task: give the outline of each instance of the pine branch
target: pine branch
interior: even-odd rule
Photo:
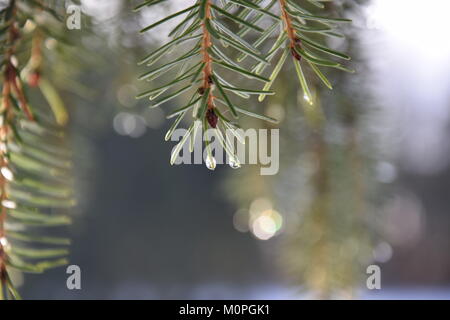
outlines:
[[[352,72],[352,70],[346,68],[339,63],[321,56],[317,52],[324,53],[350,61],[350,57],[345,54],[332,49],[309,38],[308,33],[327,37],[340,35],[334,32],[335,24],[339,23],[352,22],[347,19],[332,18],[316,15],[311,12],[294,0],[278,0],[282,21],[282,30],[278,36],[279,43],[276,43],[269,53],[273,58],[279,50],[283,52],[270,77],[270,82],[265,85],[264,90],[269,90],[277,77],[285,62],[287,53],[291,55],[301,87],[303,91],[305,100],[313,105],[313,99],[308,81],[305,74],[305,68],[302,64],[306,63],[321,81],[330,89],[332,89],[331,83],[318,67],[321,66],[336,68],[345,71]],[[315,6],[324,9],[324,4],[319,1],[307,1]],[[261,65],[258,65],[254,68],[261,73],[265,67]],[[259,97],[259,101],[263,101],[266,95],[262,94]],[[285,43],[284,47],[281,43]]]
[[[70,224],[70,219],[67,215],[54,214],[52,209],[72,207],[74,203],[69,177],[71,168],[70,157],[64,147],[64,134],[61,128],[67,121],[67,113],[57,91],[45,77],[44,66],[43,42],[48,35],[49,24],[60,24],[58,15],[41,1],[32,1],[12,0],[4,10],[0,12],[1,39],[5,44],[0,52],[1,57],[2,91],[0,113],[0,292],[0,298],[20,299],[20,295],[15,288],[10,275],[11,268],[24,272],[41,273],[47,269],[66,264],[68,251],[63,247],[70,243],[69,239],[40,234],[38,227],[50,227]],[[46,98],[50,108],[37,105],[32,106],[25,89],[39,88],[42,94]],[[54,119],[49,114],[53,113]]]
[[[165,85],[140,94],[138,98],[148,97],[153,103],[152,107],[159,106],[191,91],[190,97],[186,105],[170,113],[167,118],[178,117],[166,135],[166,140],[170,139],[175,129],[188,112],[192,109],[193,121],[186,135],[173,151],[171,159],[172,164],[176,161],[178,154],[186,141],[193,141],[201,125],[202,135],[206,135],[206,130],[211,129],[215,130],[220,143],[224,146],[233,167],[239,167],[235,149],[225,137],[225,130],[235,130],[235,123],[225,116],[229,114],[236,119],[241,114],[248,116],[262,118],[276,123],[275,119],[247,111],[245,107],[238,107],[231,94],[241,98],[248,99],[255,94],[273,94],[273,92],[265,90],[247,89],[229,82],[223,75],[227,71],[237,78],[246,78],[267,83],[268,79],[249,70],[244,66],[240,65],[230,54],[243,54],[262,64],[268,64],[263,54],[246,40],[242,36],[247,32],[237,33],[231,29],[241,26],[241,30],[252,30],[259,33],[264,33],[263,29],[247,19],[253,9],[246,8],[237,14],[230,12],[234,7],[233,3],[228,3],[221,7],[215,4],[210,0],[199,0],[189,7],[172,14],[142,29],[141,33],[145,33],[166,22],[182,15],[187,15],[169,34],[172,39],[145,57],[140,63],[151,66],[175,49],[179,52],[186,47],[186,43],[194,41],[194,45],[187,48],[183,54],[172,60],[141,75],[140,79],[153,80],[165,76],[167,72],[178,69],[175,77]],[[213,170],[215,166],[215,161],[209,147],[210,141],[206,141],[205,145],[208,152],[207,167]],[[136,7],[136,11],[158,3],[161,1],[147,1]],[[187,84],[173,93],[158,98],[164,93],[181,85],[183,82]]]
[[[310,38],[307,33],[326,37],[339,36],[335,31],[335,24],[350,21],[346,19],[331,18],[314,14],[294,0],[273,0],[263,6],[264,1],[231,0],[219,6],[212,0],[198,0],[191,6],[169,15],[142,29],[140,33],[145,33],[175,18],[185,17],[169,34],[171,40],[146,56],[140,63],[151,67],[174,51],[185,53],[143,74],[139,79],[152,81],[178,69],[175,77],[165,85],[144,92],[137,98],[148,98],[155,103],[150,107],[160,106],[189,92],[194,87],[198,87],[183,106],[168,114],[168,118],[177,117],[173,125],[166,135],[166,140],[170,139],[174,131],[189,110],[193,109],[193,121],[186,135],[174,150],[171,159],[172,165],[176,160],[179,152],[186,141],[195,139],[196,128],[203,123],[203,135],[207,128],[217,129],[218,124],[227,129],[233,128],[235,124],[223,115],[230,114],[235,118],[240,114],[276,122],[276,120],[262,115],[244,111],[234,100],[230,98],[230,92],[241,98],[248,99],[255,94],[259,96],[259,101],[263,101],[266,96],[274,94],[270,89],[290,54],[306,100],[312,104],[313,100],[307,75],[305,69],[305,63],[329,89],[333,86],[319,67],[329,67],[347,71],[351,71],[339,63],[319,55],[323,53],[346,60],[351,59],[347,55],[332,49]],[[224,69],[233,74],[233,78],[243,77],[264,83],[263,90],[248,89],[238,84],[230,84],[219,71]],[[271,39],[279,28],[277,38],[268,52],[263,53],[259,50]],[[136,7],[136,12],[160,3],[163,1],[146,1]],[[308,0],[309,4],[320,9],[324,8],[322,1]],[[271,64],[275,65],[270,75],[264,77],[263,72]],[[224,148],[231,159],[237,159],[233,149]],[[258,36],[252,44],[244,37],[248,34]],[[242,63],[250,58],[257,63],[250,67]],[[182,85],[186,85],[160,99],[161,95]],[[226,146],[228,141],[220,139],[220,143]],[[191,48],[185,45],[191,42],[195,42]],[[270,28],[260,26],[269,22]],[[278,62],[273,61],[280,51]],[[209,164],[215,163],[210,155]],[[209,165],[209,169],[214,169],[216,165]],[[275,11],[277,3],[279,11]],[[206,147],[208,151],[208,141]]]

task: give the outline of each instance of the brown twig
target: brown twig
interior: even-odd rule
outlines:
[[[286,8],[286,0],[279,0],[280,8],[282,16],[282,20],[289,39],[291,51],[292,56],[297,60],[301,60],[301,56],[300,55],[295,49],[296,46],[300,46],[301,45],[301,41],[300,40],[297,36],[296,32],[292,25],[292,21],[290,16]]]
[[[210,0],[207,0],[205,7],[206,14],[205,15],[205,19],[202,24],[203,38],[202,44],[203,62],[205,64],[203,70],[203,80],[202,86],[199,91],[200,93],[205,92],[209,89],[207,104],[207,111],[205,116],[207,120],[211,127],[216,128],[218,118],[214,111],[214,100],[215,98],[212,91],[214,82],[213,80],[212,59],[211,55],[209,53],[209,49],[212,45],[211,35],[206,26],[206,22],[211,19],[211,4]]]

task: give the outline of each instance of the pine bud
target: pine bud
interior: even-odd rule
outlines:
[[[206,113],[206,118],[209,124],[212,128],[216,128],[218,120],[218,117],[214,111],[214,109],[210,108],[212,109],[208,109]]]
[[[294,58],[299,61],[301,61],[302,57],[300,55],[295,49],[296,48],[291,48],[291,53]]]

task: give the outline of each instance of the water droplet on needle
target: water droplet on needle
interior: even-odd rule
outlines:
[[[232,157],[234,158],[230,158],[229,162],[229,166],[234,169],[237,169],[241,167],[241,165],[239,161],[236,157]]]
[[[205,161],[206,167],[210,170],[215,170],[216,166],[216,160],[213,156],[209,155],[208,155]]]

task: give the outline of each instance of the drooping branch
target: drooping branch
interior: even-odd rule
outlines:
[[[245,78],[266,83],[272,82],[249,63],[245,66],[240,64],[247,57],[265,66],[270,65],[268,57],[257,48],[275,31],[276,23],[267,30],[257,25],[267,12],[270,18],[281,23],[281,18],[269,12],[276,0],[263,9],[258,6],[264,1],[238,1],[220,2],[216,4],[214,0],[199,0],[193,5],[165,17],[144,27],[140,32],[145,33],[166,22],[184,15],[186,17],[168,33],[171,40],[154,50],[141,60],[139,64],[145,64],[149,67],[155,65],[164,56],[178,46],[182,49],[189,41],[198,40],[195,46],[183,52],[183,54],[173,58],[168,55],[169,60],[141,75],[138,79],[151,81],[159,77],[168,77],[168,71],[179,69],[175,77],[171,77],[167,83],[139,94],[136,98],[148,98],[152,103],[151,108],[159,107],[196,87],[197,89],[185,105],[169,113],[166,118],[177,117],[164,138],[170,139],[188,110],[193,109],[194,120],[181,140],[173,150],[169,161],[174,164],[185,142],[190,139],[190,150],[201,122],[203,130],[210,128],[216,129],[220,141],[230,159],[236,159],[235,149],[225,138],[224,132],[228,130],[235,133],[238,127],[235,121],[228,118],[228,114],[238,120],[240,114],[276,123],[276,119],[248,110],[235,102],[231,95],[248,100],[253,95],[273,95],[274,91],[249,88],[233,82]],[[250,43],[244,37],[251,30],[261,34],[256,42]],[[144,2],[134,8],[137,12],[160,2]],[[172,93],[159,97],[169,90],[177,90]],[[231,81],[224,74],[235,76]],[[176,88],[184,82],[189,82],[180,88]],[[207,150],[209,143],[204,143]],[[207,165],[208,169],[216,167]],[[241,28],[237,32],[234,28]],[[200,87],[196,86],[201,81]],[[207,152],[211,159],[211,153]]]
[[[8,165],[8,135],[10,131],[8,123],[15,113],[11,112],[11,105],[10,96],[12,87],[16,77],[17,76],[12,63],[12,57],[14,53],[16,41],[19,37],[19,33],[17,29],[14,17],[16,13],[15,0],[11,1],[9,9],[11,13],[11,18],[9,22],[9,26],[7,38],[7,44],[8,48],[5,54],[5,65],[3,77],[2,104],[1,109],[3,113],[0,117],[0,142],[1,146],[0,151],[0,168],[1,172],[0,177],[0,233],[0,258],[1,280],[3,284],[6,279],[6,259],[5,246],[8,244],[5,236],[5,224],[7,216],[7,208],[3,205],[7,199],[7,180],[4,173],[5,170],[9,170]]]
[[[0,279],[1,283],[0,290],[3,297],[3,288],[7,287],[7,282],[9,278],[7,270],[7,252],[8,241],[6,235],[5,227],[8,210],[7,206],[8,200],[7,188],[8,182],[12,175],[9,165],[8,152],[8,137],[11,131],[9,123],[14,119],[14,113],[11,109],[11,95],[14,90],[21,106],[25,110],[29,110],[26,106],[26,101],[22,92],[17,84],[17,79],[18,75],[12,61],[16,46],[16,42],[20,36],[16,24],[15,18],[16,12],[15,1],[10,1],[10,8],[11,16],[7,33],[7,44],[8,48],[4,57],[4,70],[3,79],[2,102],[0,120],[0,213]]]
[[[284,50],[274,69],[270,78],[271,82],[265,85],[264,90],[268,90],[276,79],[289,53],[293,58],[296,72],[306,101],[313,105],[313,99],[309,85],[309,81],[305,72],[305,67],[309,67],[314,74],[330,89],[332,89],[332,84],[322,72],[319,67],[335,68],[343,71],[354,72],[335,61],[321,55],[325,54],[346,60],[350,60],[349,56],[343,53],[330,48],[326,44],[322,44],[316,39],[309,37],[312,35],[319,38],[334,37],[344,37],[335,31],[335,24],[349,22],[352,20],[339,18],[333,18],[317,15],[297,2],[292,0],[277,0],[279,5],[283,24],[283,30],[280,34],[276,44],[274,45],[269,54],[272,58],[278,50]],[[314,2],[310,3],[321,9],[325,8],[325,4]],[[260,95],[259,100],[262,101],[266,95]],[[285,47],[279,44],[287,40]],[[263,69],[260,64],[259,68]]]
[[[42,1],[11,0],[6,8],[0,11],[0,26],[3,31],[0,35],[0,39],[4,44],[0,49],[0,56],[2,60],[0,64],[1,103],[0,110],[0,299],[19,299],[20,297],[9,275],[10,269],[26,272],[40,273],[50,268],[67,264],[68,249],[62,248],[43,248],[41,244],[56,245],[69,245],[70,239],[39,235],[36,228],[29,230],[28,225],[51,227],[70,224],[70,218],[64,215],[48,212],[52,208],[65,208],[72,207],[74,203],[72,189],[68,184],[71,165],[61,145],[64,141],[63,132],[58,124],[58,115],[64,108],[58,94],[49,81],[41,81],[41,68],[44,57],[42,45],[43,37],[48,35],[49,26],[60,22],[57,16],[48,13],[57,14]],[[35,103],[35,113],[30,109],[30,98],[24,91],[32,87],[38,88],[48,104],[44,108]],[[46,120],[42,121],[35,115],[42,115]],[[36,248],[30,244],[40,244]]]

